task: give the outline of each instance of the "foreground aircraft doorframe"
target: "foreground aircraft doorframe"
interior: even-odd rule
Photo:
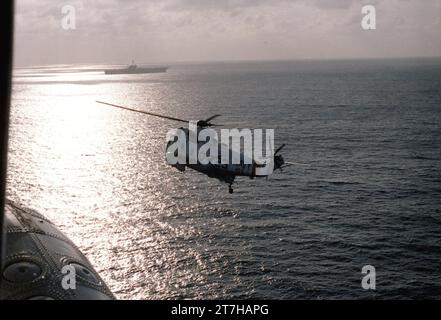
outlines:
[[[8,141],[9,115],[11,87],[12,62],[14,13],[14,0],[4,0],[0,2],[0,48],[2,48],[3,57],[0,63],[0,158],[0,233],[0,270],[2,270],[3,240],[3,224],[5,201],[5,193],[7,157]],[[0,276],[0,282],[2,281]]]

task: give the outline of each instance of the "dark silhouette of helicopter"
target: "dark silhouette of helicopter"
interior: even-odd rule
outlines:
[[[258,178],[267,177],[272,174],[274,170],[295,164],[289,162],[285,162],[282,155],[277,154],[283,149],[286,144],[282,144],[272,155],[263,161],[255,159],[248,159],[245,162],[245,156],[241,154],[239,163],[221,163],[221,150],[227,146],[218,142],[218,163],[211,163],[204,164],[198,161],[192,165],[188,160],[188,156],[189,152],[187,152],[187,160],[183,163],[169,164],[182,172],[188,167],[206,175],[211,178],[215,178],[221,181],[229,184],[229,193],[233,193],[232,183],[233,185],[236,176],[246,176],[251,179]],[[187,120],[181,119],[140,110],[130,108],[118,105],[100,101],[95,101],[98,103],[134,112],[180,122],[191,123]],[[210,122],[221,115],[214,115],[204,120],[200,120],[196,122],[198,136],[200,130],[210,127],[221,126]],[[189,128],[178,128],[185,133],[187,140],[187,151],[189,140]],[[260,169],[267,167],[270,163],[272,170],[266,172]],[[197,141],[197,151],[205,142]],[[228,151],[230,155],[235,151],[230,149]],[[168,141],[167,150],[169,145],[175,141]]]

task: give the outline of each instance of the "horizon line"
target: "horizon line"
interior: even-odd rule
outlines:
[[[289,59],[291,58],[249,59],[237,59],[215,60],[191,60],[171,61],[143,62],[136,64],[143,65],[165,65],[169,64],[176,65],[207,64],[228,63],[241,63],[272,62],[299,62],[312,61],[310,62],[319,61],[355,61],[378,60],[393,60],[428,59],[441,59],[441,55],[439,56],[412,56],[390,57],[352,57],[330,58],[295,58]],[[59,63],[55,63],[32,65],[13,65],[13,69],[35,68],[39,68],[54,66],[97,65],[128,65],[127,63],[107,62],[109,63],[92,62]]]

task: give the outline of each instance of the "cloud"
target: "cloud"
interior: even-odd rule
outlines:
[[[324,9],[346,9],[350,7],[355,1],[353,0],[339,0],[335,1],[331,0],[317,0],[313,3],[318,7]]]
[[[426,56],[441,55],[440,30],[440,0],[368,0],[172,0],[128,1],[118,0],[68,1],[42,0],[36,1],[22,0],[17,2],[16,25],[16,63],[21,64],[86,62],[125,62],[135,58],[141,62],[198,60],[262,59],[334,58],[353,57]],[[363,31],[360,26],[362,5],[370,3],[376,5],[378,29],[374,31]],[[61,29],[62,6],[67,3],[76,7],[77,29],[72,32]]]

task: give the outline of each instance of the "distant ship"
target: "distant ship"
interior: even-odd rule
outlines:
[[[168,67],[148,67],[144,68],[138,67],[132,60],[132,64],[127,67],[128,68],[120,69],[110,69],[104,70],[105,74],[133,74],[152,73],[162,73],[167,71]]]

